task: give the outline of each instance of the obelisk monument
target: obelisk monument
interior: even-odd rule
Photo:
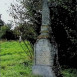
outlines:
[[[50,12],[48,4],[48,0],[42,0],[42,20],[41,33],[38,37],[36,42],[34,46],[34,56],[35,54],[34,59],[34,64],[32,68],[32,70],[33,74],[38,75],[45,77],[56,77],[56,76],[53,69],[54,63],[54,53],[55,55],[54,51],[55,53],[54,47],[50,42],[50,34],[49,36],[50,32],[51,30],[52,32],[50,25]]]

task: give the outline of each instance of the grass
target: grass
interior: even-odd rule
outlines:
[[[64,77],[77,77],[77,69],[69,68],[70,69],[66,69],[62,70],[62,73]]]
[[[30,56],[32,54],[33,54],[33,52],[33,51],[29,42],[27,40],[26,43],[29,49],[27,49],[27,48],[23,42],[21,42],[21,44],[17,41],[7,41],[9,42],[5,41],[0,41],[1,46],[0,55],[0,77],[39,77],[41,76],[36,76],[32,75],[32,66],[33,62],[31,61],[33,61]],[[77,77],[77,70],[75,69],[64,69],[63,68],[62,73],[64,76],[65,77]],[[32,53],[30,54],[29,52],[31,51]],[[24,51],[23,49],[24,47]]]
[[[36,76],[32,75],[32,58],[31,60],[29,55],[30,55],[29,51],[30,51],[32,52],[31,46],[29,42],[26,41],[26,43],[28,46],[29,50],[27,48],[23,42],[22,41],[20,46],[20,43],[17,41],[10,41],[6,42],[8,41],[4,42],[0,41],[1,45],[0,58],[0,77],[38,77],[40,76]],[[24,50],[22,48],[23,46]]]

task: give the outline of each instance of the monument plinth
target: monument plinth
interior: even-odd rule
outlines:
[[[53,44],[51,44],[49,38],[50,38],[50,34],[49,36],[51,30],[50,25],[50,11],[48,5],[48,1],[47,0],[43,0],[42,4],[43,2],[42,7],[42,20],[41,33],[38,37],[36,42],[34,46],[34,56],[35,54],[34,59],[35,57],[34,61],[34,65],[32,69],[33,73],[33,74],[38,75],[45,77],[56,77],[56,76],[53,69],[54,63],[54,61],[55,49]]]

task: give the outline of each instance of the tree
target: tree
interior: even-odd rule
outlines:
[[[0,38],[3,39],[11,40],[15,40],[16,39],[14,34],[13,33],[12,29],[11,31],[9,27],[5,25],[6,26],[1,26],[0,34]]]
[[[61,1],[60,5],[59,2],[57,6],[57,7],[53,9],[52,7],[51,10],[51,15],[52,19],[51,17],[52,26],[51,24],[53,31],[53,33],[55,37],[57,44],[58,42],[59,56],[59,60],[61,64],[67,64],[68,66],[72,65],[71,66],[77,67],[75,66],[76,64],[77,63],[74,64],[72,63],[77,57],[76,58],[77,54],[76,48],[77,50],[76,46],[77,48],[77,39],[76,32],[76,28],[75,24],[76,20],[74,19],[76,19],[75,15],[76,15],[75,11],[76,13],[75,4],[76,2],[72,0],[70,1],[64,0],[66,1]]]
[[[18,22],[21,27],[22,28],[27,30],[22,30],[22,31],[25,31],[25,36],[28,36],[28,37],[25,37],[23,35],[24,39],[27,39],[27,38],[32,40],[34,39],[35,40],[35,37],[31,39],[31,37],[35,36],[34,36],[39,34],[39,31],[40,31],[40,26],[41,26],[41,11],[40,11],[40,8],[39,5],[37,5],[40,1],[39,1],[38,0],[36,1],[36,0],[20,0],[19,2],[20,2],[20,5],[18,6],[18,4],[11,4],[11,7],[12,9],[11,9],[11,14],[15,18],[15,20],[18,20],[19,22]],[[31,32],[29,28],[32,28],[34,32],[32,33],[32,31]],[[27,33],[30,34],[30,36],[29,35],[27,35]],[[34,4],[36,4],[34,5]],[[36,6],[38,6],[36,7]],[[27,26],[27,25],[29,25]],[[26,32],[28,32],[26,33]],[[28,26],[29,26],[29,27]],[[23,27],[24,27],[24,28]],[[20,29],[20,28],[19,29]],[[26,28],[27,28],[27,29]],[[20,30],[21,31],[21,30]],[[32,35],[32,36],[31,36]],[[37,37],[37,36],[36,36]],[[30,38],[29,38],[30,37]]]
[[[4,25],[4,23],[0,18],[0,27]]]
[[[6,26],[1,26],[0,34],[0,38],[1,38],[5,35],[7,30],[8,30],[10,29]]]

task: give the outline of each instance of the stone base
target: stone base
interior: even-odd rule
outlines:
[[[32,71],[34,75],[39,75],[45,77],[56,77],[55,74],[50,66],[42,65],[36,65],[32,67]]]

